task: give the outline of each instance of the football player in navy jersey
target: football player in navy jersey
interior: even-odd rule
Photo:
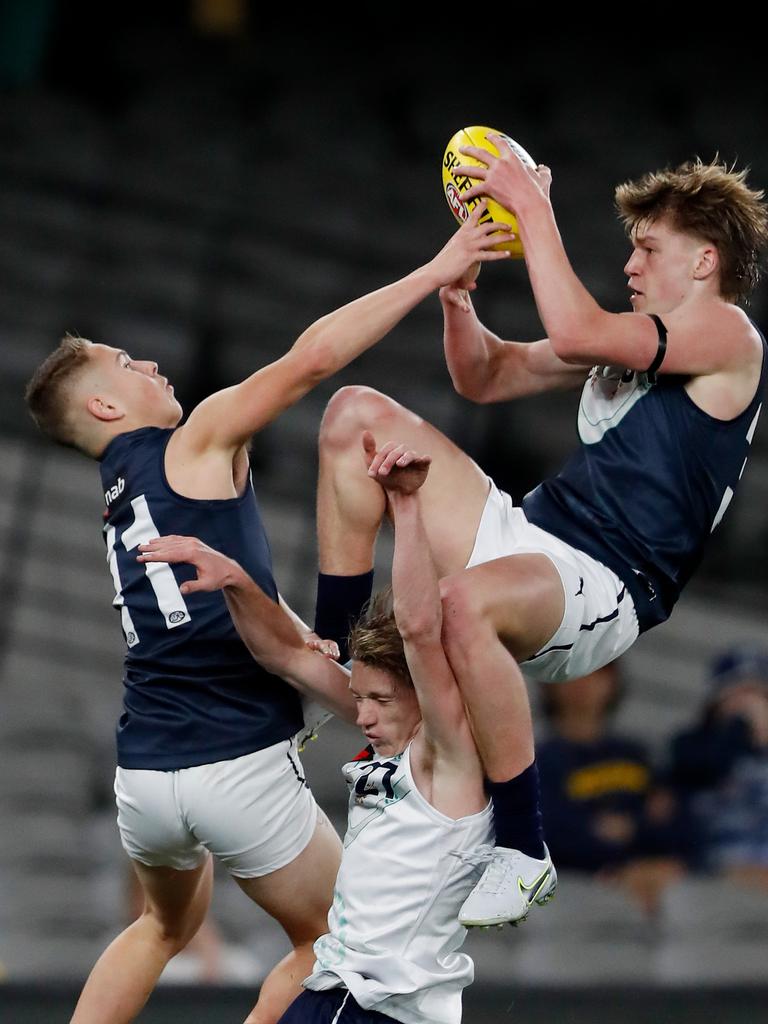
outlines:
[[[467,925],[519,919],[530,903],[524,883],[547,865],[538,804],[538,782],[529,705],[520,664],[532,679],[553,682],[586,674],[618,657],[642,632],[665,620],[701,558],[706,540],[725,512],[743,473],[761,407],[766,371],[766,340],[738,304],[755,286],[768,231],[764,193],[749,188],[743,171],[695,160],[618,186],[615,199],[633,248],[625,268],[633,312],[611,313],[600,307],[576,276],[564,250],[550,200],[550,171],[525,166],[499,136],[490,136],[500,156],[470,146],[462,151],[483,164],[455,170],[477,180],[462,198],[491,197],[516,214],[534,295],[548,338],[530,343],[502,340],[480,322],[470,299],[477,277],[472,272],[441,289],[445,353],[455,389],[471,401],[487,403],[568,388],[582,388],[578,420],[580,446],[559,474],[531,491],[517,509],[473,461],[421,418],[371,388],[345,387],[332,397],[321,425],[318,506],[319,557],[318,618],[324,636],[338,639],[347,620],[346,597],[371,571],[375,538],[386,509],[385,496],[363,471],[358,439],[367,428],[382,442],[394,438],[432,454],[432,470],[421,495],[424,519],[442,582],[445,648],[468,706],[494,803],[498,852],[460,914]],[[517,695],[514,715],[499,715],[498,694],[508,687]]]
[[[340,841],[313,801],[298,762],[295,735],[302,727],[302,706],[294,690],[254,662],[235,630],[221,594],[184,593],[184,570],[136,562],[138,545],[162,533],[192,533],[240,562],[275,603],[278,599],[268,545],[249,478],[247,447],[252,435],[385,335],[406,313],[433,291],[462,275],[474,262],[504,258],[493,250],[492,226],[479,224],[479,213],[459,230],[435,258],[415,272],[324,317],[307,329],[286,354],[236,385],[208,396],[185,420],[173,388],[154,362],[105,344],[68,336],[37,370],[27,388],[27,402],[39,426],[55,439],[99,460],[106,506],[104,536],[126,642],[124,708],[118,727],[115,788],[121,839],[143,887],[146,907],[140,918],[114,940],[93,968],[72,1018],[76,1024],[131,1021],[140,1011],[168,960],[185,946],[205,916],[211,892],[211,852],[221,860],[246,893],[281,923],[295,948],[267,977],[249,1021],[264,1024],[277,1020],[311,967],[313,942],[324,930],[340,856]],[[343,685],[332,704],[340,714],[354,716],[353,700]]]

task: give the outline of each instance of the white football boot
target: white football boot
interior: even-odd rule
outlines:
[[[488,863],[482,876],[460,909],[458,921],[466,927],[486,927],[508,923],[515,925],[525,921],[532,904],[544,905],[553,897],[557,883],[557,874],[548,850],[545,845],[545,857],[541,859],[532,858],[517,850],[496,846],[483,857]]]

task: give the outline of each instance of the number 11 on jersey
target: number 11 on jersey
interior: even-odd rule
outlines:
[[[158,607],[158,612],[163,616],[167,630],[191,621],[191,617],[172,570],[168,563],[143,563],[143,569],[153,590]],[[138,645],[140,639],[123,596],[123,589],[115,547],[116,532],[114,527],[106,527],[107,560],[115,588],[116,594],[113,604],[121,610],[121,621],[128,648]],[[152,519],[145,496],[140,495],[130,501],[134,514],[134,523],[124,530],[120,539],[126,551],[134,550],[141,544],[159,536],[159,532]]]

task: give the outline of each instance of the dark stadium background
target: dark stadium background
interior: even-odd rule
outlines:
[[[463,124],[488,124],[506,131],[553,169],[555,209],[573,266],[599,301],[612,309],[627,308],[623,267],[629,247],[612,212],[612,189],[620,180],[697,155],[750,164],[753,184],[768,185],[765,78],[760,43],[749,31],[661,39],[658,13],[636,11],[626,32],[548,31],[549,11],[527,11],[543,23],[535,34],[518,28],[519,12],[492,15],[481,8],[441,8],[419,29],[415,7],[267,11],[246,2],[97,4],[28,0],[0,3],[0,479],[0,732],[5,776],[0,788],[0,958],[8,975],[0,990],[0,1019],[28,1023],[66,1019],[104,930],[103,900],[117,929],[122,911],[110,796],[113,721],[118,707],[121,645],[99,538],[99,488],[95,467],[38,439],[21,400],[25,380],[67,329],[160,361],[186,407],[280,354],[312,319],[428,260],[454,228],[440,189],[440,162],[447,139]],[[255,481],[273,545],[278,585],[299,612],[310,618],[314,594],[314,445],[323,405],[340,383],[369,382],[437,422],[517,498],[558,465],[574,444],[575,396],[555,396],[486,409],[454,396],[441,358],[439,305],[429,299],[376,348],[302,402],[254,442]],[[768,597],[768,432],[762,423],[745,483],[671,624],[643,639],[627,659],[631,687],[622,722],[658,745],[696,713],[706,659],[721,642],[762,637]],[[478,980],[467,995],[465,1020],[541,1022],[756,1020],[766,1004],[765,971],[736,983],[714,974],[680,985],[603,978],[524,985],[513,978],[516,932],[472,938]],[[489,326],[508,336],[531,340],[542,333],[521,262],[484,270],[476,304]],[[253,1001],[254,989],[199,990],[164,986],[139,1019],[148,1022],[239,1020]],[[342,827],[345,795],[335,767],[355,746],[355,736],[332,725],[306,758],[320,800]],[[37,829],[38,812],[64,801],[76,823],[98,818],[67,851],[51,846]],[[767,293],[764,286],[754,297],[750,314],[765,325]],[[60,894],[81,893],[77,923]],[[387,540],[378,553],[380,574],[386,576]],[[216,31],[215,14],[229,9],[230,20]],[[91,857],[101,883],[92,889]]]

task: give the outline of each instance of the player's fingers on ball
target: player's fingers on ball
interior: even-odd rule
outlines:
[[[484,262],[501,260],[510,258],[513,254],[508,250],[502,250],[488,249],[482,253],[482,259]]]
[[[488,173],[488,168],[484,166],[470,165],[460,165],[451,172],[457,178],[468,178],[474,180],[483,180]]]
[[[487,235],[497,232],[511,233],[512,229],[510,225],[504,222],[495,221],[484,222],[481,226],[482,234]]]
[[[465,236],[474,232],[477,228],[481,218],[486,213],[487,207],[487,201],[485,197],[481,197],[479,202],[472,206],[469,212],[469,216],[459,230]],[[464,201],[462,196],[462,202]]]
[[[463,192],[461,196],[462,203],[466,204],[480,198],[484,198],[486,194],[486,186],[484,182],[480,182],[480,183]]]
[[[486,166],[495,157],[485,149],[473,146],[460,146],[459,152],[464,155],[480,161]],[[453,169],[452,173],[457,176],[470,170],[475,169],[472,164],[468,168],[462,165]]]

